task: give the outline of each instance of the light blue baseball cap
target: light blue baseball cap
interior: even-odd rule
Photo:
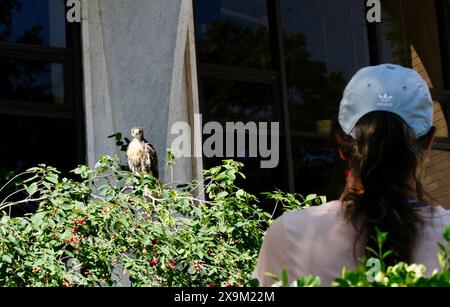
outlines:
[[[349,135],[355,137],[355,126],[362,117],[369,113],[376,111],[388,111],[396,114],[404,120],[412,130],[417,138],[422,136],[429,132],[433,125],[433,101],[427,84],[421,76],[414,70],[397,65],[391,64],[382,64],[382,65],[366,67],[357,72],[346,87],[340,106],[339,118],[339,122],[344,132]]]

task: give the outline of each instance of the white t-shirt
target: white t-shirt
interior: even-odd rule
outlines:
[[[292,282],[303,276],[309,275],[320,276],[323,286],[330,286],[336,277],[341,277],[343,268],[350,270],[356,269],[359,263],[354,258],[354,242],[356,234],[354,227],[344,219],[341,201],[335,201],[319,206],[284,214],[273,223],[266,233],[254,275],[260,282],[261,286],[265,287],[273,284],[273,280],[265,276],[266,271],[279,276],[283,268],[288,271],[289,281]],[[425,222],[418,238],[412,262],[424,264],[427,268],[428,273],[440,268],[437,256],[439,252],[436,242],[443,242],[443,230],[446,226],[450,226],[450,212],[440,207],[428,207],[418,209]]]

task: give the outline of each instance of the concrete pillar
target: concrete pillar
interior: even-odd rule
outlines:
[[[145,129],[146,137],[157,149],[160,162],[160,173],[163,180],[170,180],[166,167],[166,151],[174,137],[170,135],[172,123],[180,120],[192,123],[194,113],[199,113],[197,89],[193,13],[192,0],[83,0],[82,38],[87,146],[87,158],[90,165],[94,165],[100,155],[119,155],[125,163],[125,155],[119,152],[113,140],[106,138],[117,131],[127,136],[132,126],[140,126]],[[174,171],[174,179],[181,181],[199,178],[202,167],[201,159],[186,159],[178,159]]]

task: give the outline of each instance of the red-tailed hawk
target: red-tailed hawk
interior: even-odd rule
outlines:
[[[159,178],[158,165],[158,160],[156,151],[153,145],[144,139],[144,132],[143,128],[133,128],[131,131],[132,140],[128,146],[127,153],[128,162],[130,170],[135,174],[146,173],[151,173],[155,178]]]

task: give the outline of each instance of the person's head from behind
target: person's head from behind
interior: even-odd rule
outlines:
[[[423,204],[425,194],[420,179],[420,171],[433,142],[435,131],[433,124],[433,104],[429,90],[425,82],[416,71],[395,65],[380,65],[362,69],[352,79],[346,89],[341,104],[339,116],[340,128],[335,132],[341,156],[347,162],[351,179],[343,193],[344,213],[357,230],[358,236],[355,243],[362,243],[366,255],[370,256],[369,247],[377,251],[377,243],[374,238],[377,228],[384,232],[388,232],[388,239],[383,250],[392,250],[393,254],[386,259],[387,265],[401,261],[410,262],[421,221],[415,204]]]

